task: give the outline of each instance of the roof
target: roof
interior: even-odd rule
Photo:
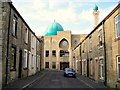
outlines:
[[[63,31],[63,28],[58,22],[54,21],[53,23],[48,26],[46,31],[45,32],[45,36],[48,36],[57,35],[57,31]]]

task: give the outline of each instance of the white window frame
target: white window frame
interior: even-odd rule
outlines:
[[[28,43],[28,29],[25,25],[25,36],[24,37],[25,43]]]
[[[15,37],[15,25],[16,21],[14,17],[13,19],[13,27],[12,30],[13,28],[12,33]]]
[[[27,54],[28,52],[25,48],[24,51],[24,65],[23,63],[25,69],[26,67],[27,69]]]
[[[117,68],[118,76],[118,80],[120,80],[120,71],[119,73],[120,69],[120,66],[119,68],[120,62],[120,60],[118,58],[120,58],[120,56],[117,56],[117,64],[118,66],[117,65],[118,69]]]
[[[31,52],[29,50],[29,58],[28,56],[29,60],[29,69],[31,66]]]
[[[120,36],[120,27],[118,31],[116,27],[116,26],[119,22],[120,24],[120,20],[117,20],[118,17],[120,17],[120,14],[118,14],[115,18],[115,26],[116,34],[116,38],[119,38]],[[119,34],[119,35],[118,36],[118,34]]]
[[[86,46],[85,48],[86,43],[84,41],[82,46],[83,48],[82,53],[85,53],[85,51],[86,49],[85,50]],[[84,52],[83,52],[83,51],[84,51]]]
[[[40,57],[41,56],[37,55],[37,62],[36,60],[37,64],[36,67],[39,68],[39,63]]]
[[[17,36],[18,23],[18,19],[17,16],[14,15],[13,20],[13,21],[12,34],[13,36]]]
[[[90,63],[90,75],[93,75],[93,60],[91,58]]]
[[[100,49],[101,48],[103,47],[103,45],[104,44],[100,45],[100,41],[103,42],[102,37],[102,29],[100,29],[98,33],[98,37],[99,45],[98,43]]]
[[[89,51],[92,51],[92,36],[90,36],[89,39]]]
[[[101,58],[100,61],[100,79],[103,80],[104,78],[103,74],[104,68],[103,58]]]
[[[31,61],[31,67],[33,70],[34,66],[34,55],[32,53],[31,58],[32,58]]]
[[[36,55],[34,55],[34,68],[36,68]]]
[[[31,40],[33,50],[34,48],[34,35],[32,35],[32,40],[31,38],[32,42]]]

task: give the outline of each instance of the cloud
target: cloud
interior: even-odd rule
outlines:
[[[58,22],[64,26],[63,28],[72,30],[72,33],[87,33],[91,31],[93,27],[93,13],[92,15],[93,10],[91,9],[83,9],[84,5],[86,6],[90,5],[88,6],[94,5],[92,4],[86,3],[82,4],[78,2],[82,2],[83,0],[82,1],[78,0],[73,1],[67,0],[58,0],[60,1],[52,0],[35,0],[30,2],[28,3],[30,4],[24,4],[23,3],[22,8],[20,3],[16,5],[18,6],[16,7],[25,20],[28,24],[33,30],[36,34],[37,35],[44,35],[44,33],[48,25],[54,21],[54,19]],[[111,6],[105,9],[99,8],[100,12],[100,22],[113,8],[113,6]],[[76,9],[81,10],[78,12],[76,12]],[[84,24],[84,25],[82,24],[83,22]],[[88,24],[89,23],[91,24]]]
[[[45,0],[34,0],[33,5],[33,9],[35,9],[39,10],[48,8],[48,6],[49,6],[47,1]]]
[[[112,5],[114,6],[111,6],[107,8],[104,9],[100,8],[99,7],[100,15],[100,21],[101,21],[114,9],[116,5]]]

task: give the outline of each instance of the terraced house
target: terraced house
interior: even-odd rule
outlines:
[[[82,42],[81,42],[73,49],[75,61],[76,62],[75,66],[76,71],[78,71],[83,75],[95,80],[97,82],[102,82],[108,86],[114,88],[119,88],[120,90],[120,2],[103,20],[99,23],[97,24],[98,18],[97,18],[96,14],[99,15],[98,7],[96,6],[95,5],[93,15],[95,12],[94,18],[95,16],[95,25],[94,30],[91,31],[85,38]]]
[[[120,89],[120,3],[99,23],[98,24],[99,18],[99,12],[98,7],[96,4],[93,9],[94,21],[94,28],[88,35],[84,34],[72,34],[70,30],[65,31],[61,24],[55,21],[48,26],[46,33],[45,31],[45,36],[41,36],[38,38],[28,25],[20,14],[16,9],[11,2],[3,2],[1,3],[0,4],[0,66],[2,62],[2,82],[3,86],[19,79],[20,78],[24,78],[29,76],[34,75],[40,71],[40,70],[45,69],[63,70],[64,68],[69,67],[75,69],[77,73],[79,73],[96,81],[97,82],[101,82],[108,86],[112,88],[116,88]]]
[[[33,75],[38,72],[40,71],[40,53],[42,52],[40,48],[41,48],[41,42],[37,37],[34,32],[33,32],[25,21],[16,9],[11,2],[1,2],[0,5],[0,12],[3,14],[0,14],[1,19],[2,18],[1,22],[0,22],[2,26],[1,25],[0,32],[1,34],[0,39],[0,47],[1,53],[0,57],[2,61],[2,75],[3,79],[2,81],[3,85],[7,84],[16,80],[20,78],[29,77],[27,76]]]

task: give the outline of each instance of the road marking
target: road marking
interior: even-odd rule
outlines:
[[[78,80],[82,82],[86,85],[93,89],[93,90],[97,90],[96,89],[84,81],[77,77]]]
[[[51,80],[54,82],[58,82],[60,80],[54,79],[56,80]]]
[[[26,85],[24,86],[20,89],[18,90],[23,90],[27,87],[32,84],[39,79],[46,75],[46,73],[50,72],[48,71],[46,72],[39,77],[34,80]]]

